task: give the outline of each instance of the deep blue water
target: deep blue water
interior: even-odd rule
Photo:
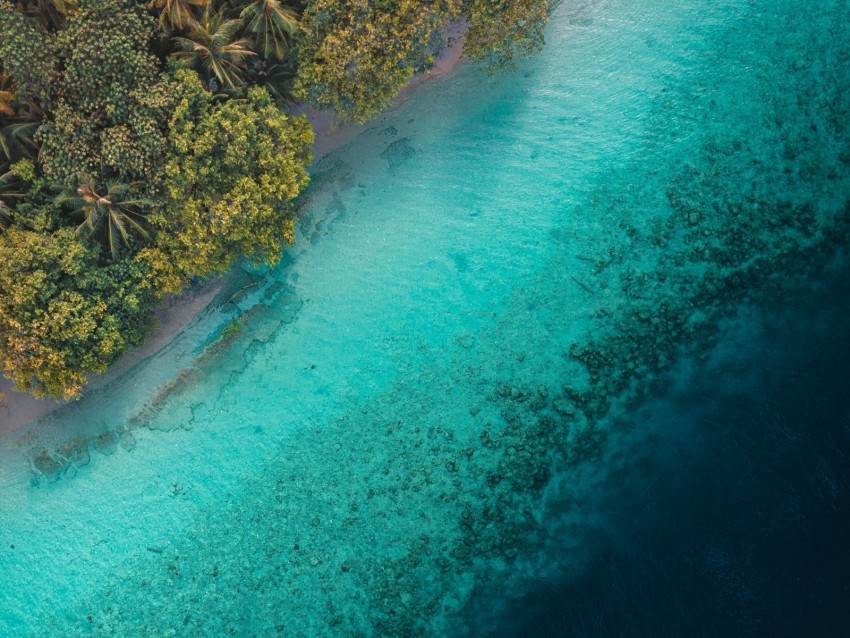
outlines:
[[[659,431],[680,429],[685,422],[694,437],[670,454],[663,442],[636,476],[611,477],[619,484],[607,486],[618,500],[608,512],[620,533],[616,543],[603,537],[596,557],[580,574],[562,574],[543,583],[511,607],[486,634],[495,638],[590,636],[783,636],[841,637],[850,632],[850,272],[846,266],[825,274],[813,284],[819,288],[784,300],[783,306],[763,309],[759,329],[673,382],[631,418],[655,422]]]

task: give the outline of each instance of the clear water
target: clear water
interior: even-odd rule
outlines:
[[[848,512],[850,435],[844,363],[845,326],[850,177],[850,2],[825,0],[803,10],[787,0],[605,0],[566,2],[552,16],[545,53],[512,75],[489,78],[471,67],[426,86],[344,148],[317,162],[297,244],[274,272],[246,274],[243,291],[192,323],[173,343],[110,386],[0,442],[0,635],[43,636],[594,635],[839,635],[848,622]],[[235,315],[242,330],[222,334]]]

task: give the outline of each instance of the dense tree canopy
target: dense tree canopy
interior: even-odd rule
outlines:
[[[48,100],[51,73],[57,61],[52,44],[52,40],[8,0],[0,0],[0,58],[6,71],[15,77],[21,97]]]
[[[81,390],[89,372],[102,372],[122,354],[128,345],[141,343],[150,319],[152,300],[140,285],[146,274],[141,263],[127,261],[101,268],[97,266],[97,251],[79,241],[72,229],[65,228],[49,233],[11,228],[0,235],[0,308],[0,348],[4,373],[15,382],[17,387],[39,396],[72,397]]]
[[[17,386],[38,396],[75,397],[89,374],[103,371],[131,345],[141,342],[163,293],[180,291],[190,278],[224,271],[238,259],[274,263],[294,234],[294,200],[305,187],[313,134],[305,118],[285,114],[293,95],[349,119],[365,120],[384,108],[415,72],[426,68],[450,21],[462,19],[468,25],[465,53],[495,68],[508,66],[541,48],[547,3],[537,0],[0,0],[0,264],[0,368]]]
[[[546,22],[548,4],[547,0],[471,0],[467,6],[466,17],[469,25],[464,45],[464,52],[471,58],[486,61],[492,69],[513,67],[517,58],[525,57],[539,52],[543,45],[543,28]]]
[[[143,256],[155,264],[163,290],[175,290],[189,275],[204,275],[225,270],[239,254],[254,261],[277,262],[284,242],[292,241],[295,210],[290,203],[309,180],[305,168],[309,162],[313,133],[304,117],[291,118],[280,111],[264,88],[251,88],[246,99],[216,102],[194,74],[178,71],[183,97],[170,123],[165,185],[167,192],[166,204],[154,217],[160,239],[157,246],[143,251]]]
[[[54,38],[54,48],[62,64],[62,70],[50,85],[52,116],[38,131],[42,145],[43,171],[49,179],[64,186],[75,187],[82,176],[115,177],[128,181],[148,178],[161,157],[163,141],[160,131],[169,105],[157,102],[156,97],[163,97],[159,87],[158,60],[148,51],[148,43],[154,32],[154,22],[137,3],[130,0],[86,0]]]
[[[314,0],[308,6],[303,18],[305,32],[299,45],[300,71],[296,86],[296,94],[325,108],[331,108],[344,116],[363,121],[384,107],[408,81],[417,67],[422,64],[438,28],[459,14],[460,0],[383,0],[377,3],[370,0]]]
[[[345,118],[364,121],[385,107],[417,70],[425,67],[427,57],[437,44],[440,28],[449,22],[462,18],[468,24],[464,52],[471,58],[483,61],[492,69],[513,67],[517,59],[533,54],[542,47],[548,4],[546,0],[362,0],[311,0],[302,18],[303,34],[299,42],[299,73],[295,86],[296,96],[333,110]]]

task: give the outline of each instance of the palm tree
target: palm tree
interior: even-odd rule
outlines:
[[[272,58],[269,59],[258,59],[247,68],[252,83],[265,88],[279,106],[283,107],[291,101],[292,97],[290,92],[291,84],[296,72],[294,66],[288,62],[280,62]]]
[[[0,65],[0,117],[13,117],[17,115],[18,110],[15,78],[10,74],[5,72]]]
[[[18,116],[8,119],[0,117],[0,152],[12,162],[22,157],[36,158],[38,154],[39,148],[33,137],[39,126],[38,122],[33,121],[24,116]]]
[[[0,200],[0,231],[3,231],[7,229],[13,224],[14,220],[12,211],[10,207],[8,207],[6,203]]]
[[[14,201],[24,196],[20,181],[15,174],[8,170],[9,167],[8,162],[3,162],[0,166],[0,230],[5,230],[13,223]]]
[[[34,141],[33,136],[42,119],[42,112],[38,105],[31,101],[23,101],[17,96],[13,76],[2,73],[0,68],[0,151],[10,162],[15,161],[24,155],[35,159],[38,152],[38,144]]]
[[[14,108],[14,104],[16,97],[12,91],[4,90],[0,89],[0,116],[6,116],[10,117],[16,115],[16,109]]]
[[[298,16],[291,8],[283,6],[280,0],[255,0],[243,9],[240,16],[246,23],[246,31],[254,34],[257,49],[265,58],[274,57],[280,61],[285,56],[289,42],[300,26]]]
[[[58,202],[72,206],[74,215],[82,216],[82,222],[75,228],[78,235],[97,238],[108,251],[113,260],[118,260],[122,251],[122,247],[129,248],[131,244],[131,237],[135,234],[147,240],[150,236],[145,226],[145,217],[140,208],[150,204],[145,199],[131,199],[128,194],[134,185],[113,181],[106,182],[104,193],[99,189],[93,179],[85,177],[79,187],[73,192],[66,192],[59,196]]]
[[[191,27],[187,37],[173,38],[180,50],[172,54],[179,60],[201,72],[210,81],[215,80],[224,89],[234,89],[243,83],[243,70],[248,59],[257,54],[249,49],[250,41],[244,38],[236,38],[242,23],[236,19],[226,19],[222,12],[212,13],[208,4],[198,25]]]
[[[191,7],[207,6],[209,0],[150,0],[146,6],[149,9],[159,10],[159,25],[163,28],[169,27],[174,30],[181,30],[187,27],[193,27],[198,25],[198,22]]]
[[[19,3],[23,13],[37,20],[46,27],[48,31],[54,32],[60,29],[67,19],[69,15],[73,15],[77,10],[77,0],[23,0]]]

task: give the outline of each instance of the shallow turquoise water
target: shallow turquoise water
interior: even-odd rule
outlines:
[[[471,67],[426,86],[346,147],[318,161],[297,244],[273,273],[250,273],[243,293],[202,317],[163,351],[107,388],[2,441],[0,472],[0,635],[461,635],[542,580],[564,573],[580,573],[598,560],[600,541],[622,535],[612,511],[614,480],[655,455],[677,455],[694,435],[695,424],[636,419],[635,402],[684,369],[677,361],[700,361],[756,323],[757,310],[809,284],[847,240],[849,3],[826,0],[803,14],[786,0],[602,1],[560,4],[548,29],[546,52],[512,75],[489,78]],[[234,314],[241,314],[239,335],[214,341]]]

